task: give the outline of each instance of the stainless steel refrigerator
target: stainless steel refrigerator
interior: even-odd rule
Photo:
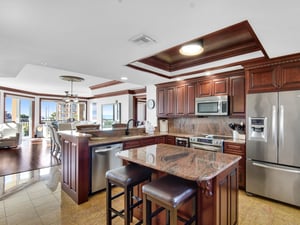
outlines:
[[[246,100],[246,118],[247,128],[246,151],[247,160],[246,163],[246,191],[255,194],[298,206],[300,206],[300,111],[300,91],[287,91],[283,92],[279,92],[252,94],[248,94]]]

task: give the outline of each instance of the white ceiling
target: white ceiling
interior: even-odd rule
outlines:
[[[138,71],[125,66],[130,62],[146,57],[179,44],[210,33],[242,21],[248,20],[265,49],[270,58],[296,53],[300,53],[300,2],[296,0],[277,1],[269,0],[249,0],[245,1],[235,0],[219,1],[211,0],[88,0],[0,0],[0,86],[4,86],[41,93],[64,94],[64,90],[69,90],[70,84],[59,79],[59,75],[73,75],[85,77],[85,81],[80,83],[74,83],[74,90],[81,96],[90,96],[94,94],[88,87],[112,80],[119,80],[123,75],[128,77],[128,83],[114,86],[101,90],[97,90],[97,94],[125,89],[139,89],[146,85],[164,82],[169,80],[149,73]],[[146,34],[156,40],[155,44],[147,45],[136,45],[129,41],[133,37],[140,34]]]

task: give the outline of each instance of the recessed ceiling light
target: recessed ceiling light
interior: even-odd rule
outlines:
[[[202,42],[200,40],[199,42],[195,42],[183,45],[179,50],[180,54],[187,56],[193,56],[198,55],[202,53],[204,49],[203,48]]]
[[[128,80],[128,78],[126,77],[121,77],[121,80]]]

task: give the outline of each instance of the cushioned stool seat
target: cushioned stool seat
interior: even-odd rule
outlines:
[[[107,171],[106,173],[107,185],[106,193],[107,211],[107,225],[112,225],[112,219],[118,216],[124,218],[124,224],[129,225],[132,220],[132,214],[133,209],[142,203],[142,199],[139,198],[133,195],[133,187],[145,181],[151,181],[151,175],[152,171],[148,168],[134,164],[129,164],[129,165]],[[117,198],[124,195],[124,210],[116,210],[112,205],[112,201]],[[123,191],[113,196],[112,195],[112,185],[118,186],[123,188]],[[136,224],[142,224],[142,221],[140,221]],[[133,199],[137,199],[134,203]]]
[[[144,203],[144,209],[143,213],[145,222],[144,225],[150,225],[153,217],[159,214],[163,209],[167,209],[167,219],[166,224],[177,225],[177,219],[181,220],[187,224],[191,224],[196,221],[196,184],[192,182],[174,176],[168,175],[163,177],[146,184],[142,187]],[[188,219],[184,219],[177,216],[177,211],[183,203],[186,203],[190,198],[194,198],[194,202],[193,207],[194,212],[192,217]],[[156,204],[162,206],[152,213],[151,206],[151,202]]]

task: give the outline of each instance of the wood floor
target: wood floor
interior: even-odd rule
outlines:
[[[22,172],[40,169],[43,168],[55,166],[61,164],[56,158],[51,155],[49,140],[45,139],[29,139],[24,141],[23,141],[21,145],[17,148],[4,149],[0,149],[0,176],[3,176]]]

